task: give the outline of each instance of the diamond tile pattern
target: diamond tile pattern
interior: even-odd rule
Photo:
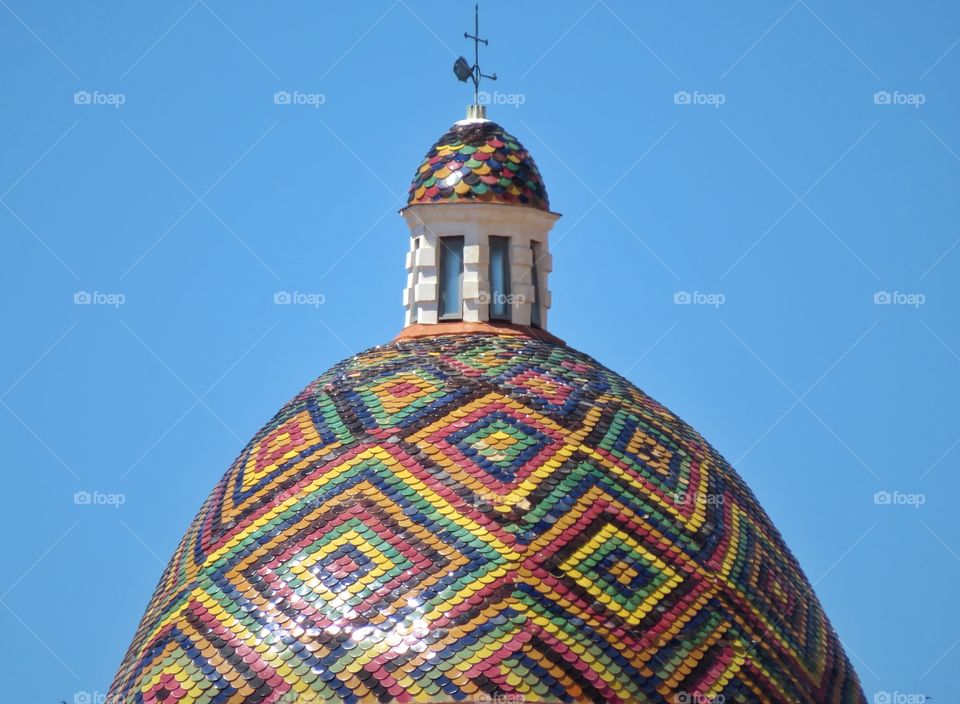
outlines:
[[[652,702],[699,701],[863,704],[857,679],[803,573],[741,478],[695,431],[621,377],[565,345],[518,336],[453,335],[394,342],[340,362],[287,404],[251,441],[208,497],[164,572],[112,686],[110,702],[132,704],[171,702]]]

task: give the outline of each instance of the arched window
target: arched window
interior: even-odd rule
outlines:
[[[511,320],[511,301],[509,249],[510,241],[509,237],[491,236],[489,242],[489,316],[490,320]]]
[[[464,237],[441,237],[440,242],[439,287],[439,320],[462,320],[462,286],[464,266],[463,252],[464,246]]]

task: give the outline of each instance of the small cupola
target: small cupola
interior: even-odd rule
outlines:
[[[548,275],[552,268],[548,236],[559,215],[551,211],[541,175],[532,157],[519,141],[498,124],[486,118],[484,106],[471,105],[466,119],[457,122],[432,146],[414,175],[407,206],[401,211],[410,230],[410,245],[406,260],[407,282],[404,292],[405,326],[451,323],[508,323],[546,329],[550,302]]]

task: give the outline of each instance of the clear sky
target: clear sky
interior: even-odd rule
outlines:
[[[497,73],[489,113],[522,140],[539,162],[555,211],[552,331],[626,376],[695,426],[746,478],[807,572],[861,677],[868,698],[925,695],[952,702],[960,669],[960,524],[956,519],[960,430],[960,226],[960,5],[954,2],[779,0],[741,3],[527,2],[486,1],[482,7],[483,68]],[[79,702],[105,692],[165,563],[199,505],[250,436],[309,381],[344,356],[391,339],[401,326],[406,230],[397,212],[421,155],[463,112],[470,93],[450,72],[455,55],[472,51],[461,33],[472,26],[472,3],[462,0],[256,3],[245,0],[178,0],[162,3],[0,0],[0,232],[1,422],[5,491],[0,599],[4,701]],[[275,305],[279,291],[313,294],[316,305]],[[93,504],[75,503],[75,492],[98,492]]]

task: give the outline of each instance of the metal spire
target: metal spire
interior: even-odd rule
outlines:
[[[472,67],[463,56],[459,57],[455,63],[453,69],[458,79],[463,82],[472,80],[474,87],[474,106],[479,106],[479,87],[481,79],[497,80],[496,74],[484,74],[481,70],[479,63],[479,49],[480,43],[487,47],[489,40],[479,37],[479,2],[475,6],[475,27],[473,35],[464,31],[464,38],[474,40],[475,56]]]

